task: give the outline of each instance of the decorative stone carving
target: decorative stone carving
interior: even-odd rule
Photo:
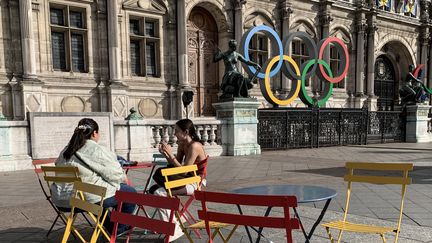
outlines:
[[[115,116],[118,117],[125,117],[127,113],[127,98],[124,96],[118,96],[114,98],[113,107],[113,111]]]
[[[138,108],[139,111],[142,116],[148,118],[153,117],[157,114],[158,110],[158,106],[157,102],[153,99],[147,98],[145,98],[140,101]]]
[[[234,7],[235,9],[239,9],[240,7],[240,10],[243,6],[243,5],[247,3],[247,0],[234,0]]]
[[[364,21],[358,21],[358,23],[356,23],[355,27],[355,31],[358,32],[364,32],[366,31],[368,26],[366,22]]]
[[[41,105],[41,94],[33,94],[29,93],[27,94],[26,95],[26,111],[32,112],[36,112],[40,111]]]
[[[63,98],[63,99],[61,103],[61,108],[62,112],[84,112],[85,110],[85,101],[81,98],[77,96],[70,96]]]

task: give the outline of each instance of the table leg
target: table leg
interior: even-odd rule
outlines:
[[[258,237],[257,238],[256,243],[259,243],[260,241],[260,237],[261,239],[263,227],[260,227],[257,232],[258,233]],[[270,214],[272,207],[268,207],[265,213],[264,217],[266,217]]]
[[[147,188],[149,185],[150,181],[152,178],[152,176],[156,166],[156,164],[153,164],[152,168],[147,180],[145,185],[144,188],[143,194],[145,194],[147,192]]]
[[[246,226],[244,226],[246,230],[248,237],[250,241],[250,243],[253,243],[253,241],[248,227]],[[237,205],[240,215],[243,215],[240,205]]]
[[[306,232],[303,224],[296,209],[296,207],[293,207],[293,208],[295,215],[299,221],[300,226],[303,234],[305,238],[307,243],[309,243],[309,238]]]
[[[331,201],[331,198],[327,200],[325,205],[321,212],[321,213],[317,220],[311,229],[309,233],[308,238],[309,239],[311,238],[313,234],[315,229],[321,221],[326,212],[329,205]]]
[[[304,242],[309,243],[312,236],[316,228],[321,221],[326,212],[331,201],[331,198],[327,200],[325,205],[322,210],[318,218],[312,227],[309,233],[307,234],[302,223],[298,213],[295,207],[293,209],[295,214],[299,221],[300,225],[301,228],[306,240],[306,241]]]

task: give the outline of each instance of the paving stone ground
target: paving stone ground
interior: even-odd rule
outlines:
[[[405,203],[403,223],[399,242],[432,242],[432,143],[416,144],[397,143],[393,144],[357,146],[331,147],[277,151],[264,151],[261,155],[236,157],[214,157],[210,159],[208,167],[208,185],[206,190],[217,191],[227,191],[246,186],[260,185],[295,184],[318,185],[335,189],[339,194],[331,203],[323,222],[341,218],[346,198],[346,185],[342,179],[345,172],[344,164],[348,161],[371,162],[411,162],[415,165],[414,170],[410,175],[413,179],[413,184],[408,187]],[[46,239],[45,235],[55,215],[44,198],[33,171],[0,172],[0,242],[60,242],[64,228],[59,224],[55,227],[55,231]],[[399,205],[400,187],[369,185],[356,185],[350,206],[350,216],[354,221],[384,225],[392,225],[397,219],[397,209]],[[325,203],[300,204],[299,210],[303,223],[310,229]],[[381,242],[380,236],[344,233],[344,242]],[[131,171],[128,175],[137,186],[144,184],[149,171],[144,169]],[[265,229],[264,233],[269,240],[265,239],[260,242],[285,242],[283,231]],[[138,231],[133,236],[133,242],[158,242],[157,235],[145,235]],[[310,242],[327,242],[325,230],[319,226]],[[249,242],[244,229],[240,228],[231,242]],[[299,230],[293,234],[296,242],[305,242]],[[195,211],[201,206],[195,202],[191,211]],[[175,242],[188,242],[183,237]],[[256,209],[250,209],[254,213],[263,213]],[[276,215],[282,212],[277,211],[271,212]],[[389,236],[387,240],[391,242],[393,237]],[[195,242],[206,242],[199,239]]]

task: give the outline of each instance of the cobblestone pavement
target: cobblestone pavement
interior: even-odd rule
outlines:
[[[228,157],[216,157],[210,158],[207,190],[216,191],[229,191],[233,189],[246,186],[272,184],[295,184],[318,185],[335,189],[339,194],[331,203],[323,221],[341,218],[346,196],[346,185],[342,179],[345,172],[344,164],[348,161],[371,162],[412,162],[416,166],[410,175],[413,179],[413,184],[408,187],[405,203],[405,207],[400,242],[432,242],[432,143],[425,144],[393,144],[362,146],[331,147],[280,151],[266,151],[256,156]],[[55,215],[44,198],[33,171],[0,172],[0,242],[58,242],[61,238],[64,229],[58,224],[56,231],[46,239],[45,235]],[[397,208],[399,204],[400,188],[391,186],[359,185],[355,189],[350,206],[350,217],[357,221],[387,225],[392,225],[397,219]],[[306,227],[310,228],[317,217],[324,203],[300,204],[300,215]],[[380,237],[373,235],[363,235],[344,233],[344,242],[381,242]],[[144,169],[129,172],[129,176],[136,185],[143,185],[149,171]],[[283,231],[265,229],[265,235],[273,242],[285,242]],[[311,242],[327,242],[325,230],[319,226]],[[135,242],[157,242],[155,236],[143,235],[138,232],[134,236]],[[231,242],[249,242],[243,228],[240,228]],[[300,232],[294,232],[295,242],[301,242],[305,240]],[[193,211],[200,207],[197,203],[193,203]],[[187,242],[184,238],[176,242]],[[265,239],[260,242],[270,242]],[[275,210],[275,214],[281,213]],[[390,236],[387,240],[392,241]]]

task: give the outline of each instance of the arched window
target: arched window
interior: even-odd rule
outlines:
[[[292,46],[292,57],[294,60],[299,66],[299,69],[305,62],[310,60],[310,57],[306,46],[301,39],[294,39],[291,44]],[[309,79],[306,79],[305,82],[305,86],[309,86],[310,84]]]
[[[254,62],[258,63],[262,68],[265,63],[265,62],[268,58],[268,39],[265,35],[258,33],[252,37],[252,38],[249,44],[249,53],[250,59]]]
[[[334,76],[336,76],[341,64],[340,55],[337,50],[337,48],[333,45],[331,43],[330,50],[330,67]],[[333,87],[336,88],[344,88],[345,86],[345,80],[342,80],[341,82],[335,83]]]

